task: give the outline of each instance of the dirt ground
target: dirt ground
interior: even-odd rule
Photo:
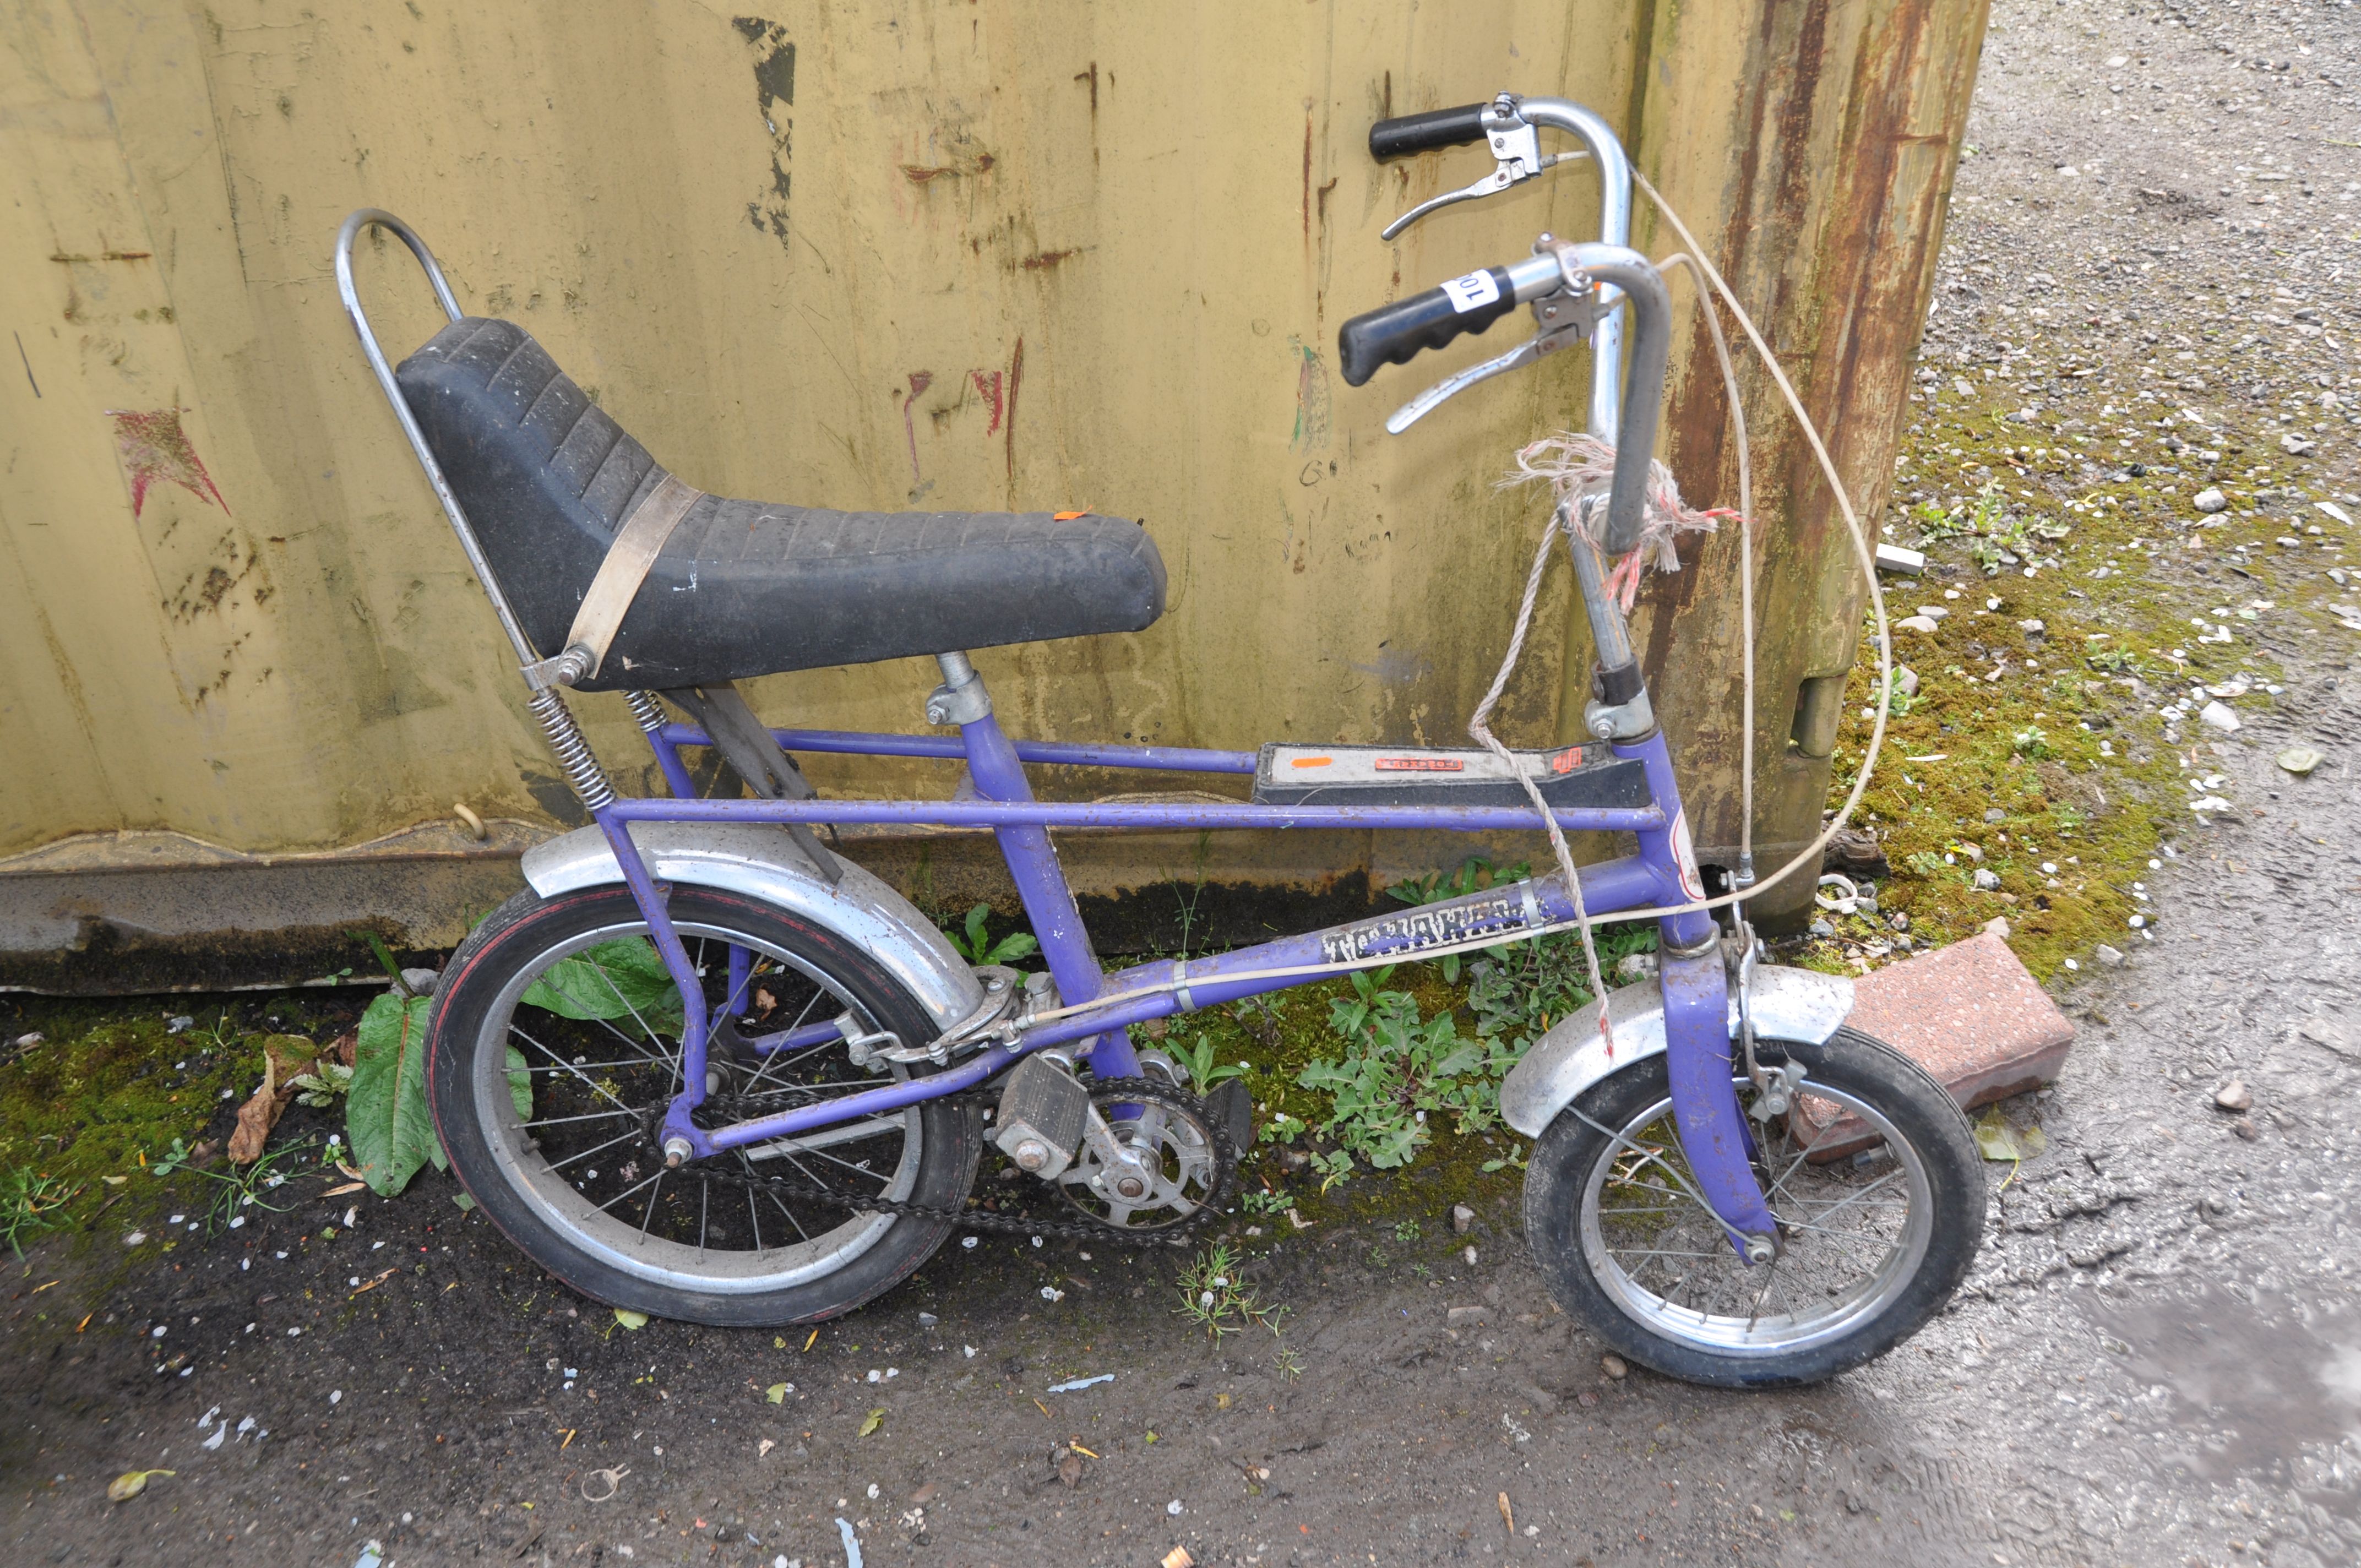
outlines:
[[[1971,1286],[1944,1317],[1888,1359],[1809,1392],[1730,1396],[1602,1369],[1598,1344],[1554,1311],[1515,1235],[1512,1184],[1486,1187],[1465,1237],[1413,1175],[1389,1217],[1331,1203],[1246,1272],[1282,1325],[1211,1343],[1174,1312],[1177,1260],[995,1236],[949,1247],[906,1287],[814,1338],[617,1323],[526,1266],[432,1173],[393,1204],[301,1181],[288,1212],[118,1258],[44,1246],[8,1272],[0,1558],[28,1563],[774,1563],[872,1564],[1150,1564],[1182,1545],[1200,1564],[1532,1563],[2334,1564],[2361,1556],[2361,1306],[2356,1288],[2361,1068],[2361,806],[2349,760],[2361,733],[2352,634],[2334,624],[2274,649],[2285,692],[2228,736],[2179,740],[2237,809],[2180,817],[2142,890],[2158,917],[2119,969],[2089,963],[2059,994],[2081,1034],[2060,1084],[2010,1112],[2048,1133],[2048,1152],[2015,1169],[1993,1165],[1993,1225]],[[1977,301],[2024,298],[1982,268],[2002,258],[2052,277],[2042,309],[2102,323],[2098,352],[2269,419],[2304,397],[2316,470],[2355,486],[2347,416],[2311,389],[2341,359],[2361,159],[2361,27],[2345,6],[2002,3],[1989,40],[1929,351],[1970,365]],[[2169,339],[2228,276],[2287,300],[2256,344]],[[2202,615],[2232,567],[2167,552],[2143,571]],[[2290,592],[2351,604],[2326,544],[2294,546],[2272,566]],[[2279,773],[2273,753],[2300,741],[2329,756],[2308,779]],[[131,1502],[106,1502],[107,1480],[126,1469],[163,1469]],[[2214,1091],[2234,1077],[2252,1087],[2248,1116],[2217,1109]],[[2127,260],[2092,283],[2096,244]]]

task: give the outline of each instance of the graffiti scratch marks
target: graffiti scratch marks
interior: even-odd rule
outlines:
[[[159,480],[179,485],[199,498],[219,505],[226,515],[230,510],[183,431],[178,408],[151,411],[104,411],[115,422],[116,446],[130,486],[136,519],[139,515],[149,488]]]
[[[996,369],[989,371],[974,369],[968,373],[979,394],[986,400],[988,408],[987,435],[995,434],[1000,431],[1003,417],[1005,379],[1003,372]]]
[[[909,455],[912,466],[914,486],[922,482],[916,444],[912,408],[916,401],[933,384],[932,371],[920,370],[910,373],[907,378],[908,393],[902,403]]]
[[[1307,99],[1301,159],[1301,225],[1303,236],[1308,248],[1311,236],[1312,217],[1312,176],[1313,147],[1313,123]]]
[[[1021,334],[1015,343],[1007,383],[1005,427],[1005,447],[1006,477],[1013,489],[1014,475],[1014,453],[1017,400],[1024,359],[1024,341]]]
[[[42,395],[29,362],[29,358],[22,344],[21,335],[12,331],[12,336],[16,342],[26,374],[37,400],[41,399]]]
[[[926,165],[905,163],[898,166],[900,172],[913,185],[924,187],[938,178],[946,177],[961,179],[989,172],[996,164],[996,159],[990,152],[977,153],[972,159],[939,165]]]
[[[746,205],[749,223],[756,230],[772,234],[787,249],[792,121],[786,111],[793,106],[796,49],[782,26],[758,16],[739,16],[732,23],[752,50],[758,107],[773,142],[769,189]]]
[[[1290,450],[1310,450],[1328,446],[1331,433],[1331,395],[1326,368],[1318,351],[1291,334],[1289,343],[1298,360],[1297,415],[1290,439]]]

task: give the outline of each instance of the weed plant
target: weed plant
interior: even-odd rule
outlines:
[[[0,1175],[0,1233],[17,1259],[24,1258],[22,1240],[63,1224],[65,1209],[83,1189],[60,1178],[35,1172],[20,1166]]]
[[[1280,1332],[1279,1321],[1286,1309],[1264,1304],[1239,1276],[1237,1257],[1226,1245],[1216,1244],[1197,1255],[1181,1273],[1177,1284],[1181,1304],[1176,1310],[1205,1332],[1215,1343],[1248,1326],[1265,1327],[1277,1338]]]

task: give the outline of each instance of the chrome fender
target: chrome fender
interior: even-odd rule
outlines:
[[[1559,1113],[1598,1080],[1666,1049],[1664,1005],[1659,981],[1652,980],[1610,992],[1606,1000],[1616,1045],[1611,1059],[1598,1032],[1598,1005],[1596,1002],[1551,1027],[1502,1081],[1499,1102],[1504,1122],[1527,1137],[1538,1137]],[[1757,1037],[1817,1044],[1829,1038],[1849,1014],[1855,996],[1851,979],[1786,967],[1758,965],[1752,973],[1751,1007]],[[1729,1009],[1729,1027],[1734,1039],[1740,1025],[1735,994]]]
[[[981,1006],[983,992],[973,973],[934,925],[886,883],[841,858],[842,879],[832,887],[817,874],[784,828],[771,824],[632,823],[631,837],[653,878],[663,883],[709,887],[745,895],[821,925],[867,951],[925,1007],[940,1030],[962,1021]],[[622,882],[621,869],[602,832],[593,825],[546,840],[524,853],[521,868],[528,884],[543,897]]]

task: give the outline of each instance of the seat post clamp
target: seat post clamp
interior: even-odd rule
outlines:
[[[945,681],[931,692],[926,703],[925,716],[928,723],[940,726],[963,726],[982,720],[994,711],[983,680],[962,652],[937,655]]]
[[[577,643],[557,655],[521,666],[521,671],[530,689],[536,692],[555,686],[572,687],[594,672],[598,662],[590,650]]]

